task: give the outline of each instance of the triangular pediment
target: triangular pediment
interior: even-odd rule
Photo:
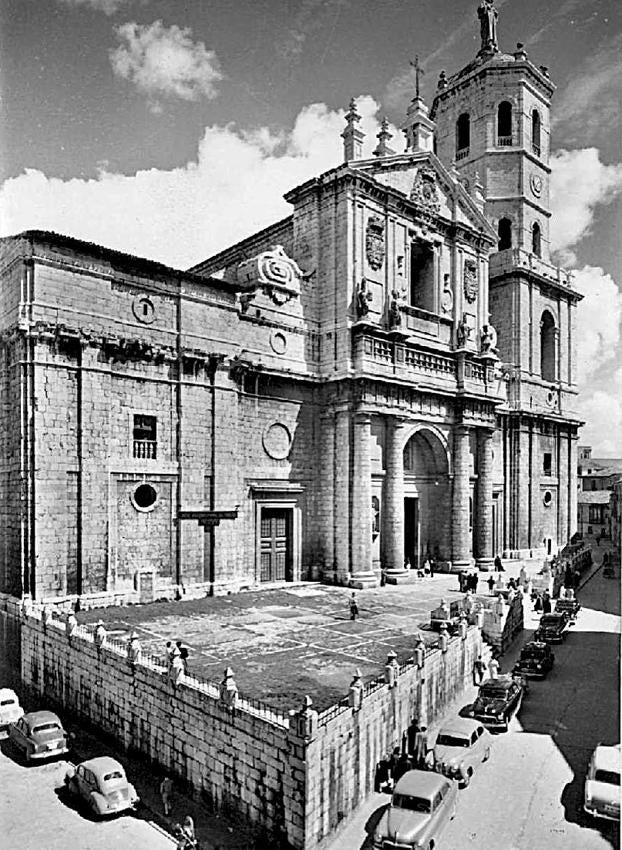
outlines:
[[[492,241],[496,241],[496,235],[482,212],[460,182],[454,179],[433,152],[418,151],[409,153],[352,162],[348,163],[351,169],[365,173],[380,184],[398,191],[427,214],[436,216],[480,233],[483,231]]]

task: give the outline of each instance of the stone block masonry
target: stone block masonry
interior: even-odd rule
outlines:
[[[259,703],[239,698],[234,712],[221,700],[218,685],[186,676],[174,688],[161,661],[143,653],[135,664],[129,662],[126,645],[110,639],[99,650],[86,627],[78,627],[69,638],[63,623],[38,610],[23,614],[16,599],[0,598],[1,637],[19,633],[19,651],[11,653],[14,661],[20,658],[23,683],[48,704],[87,720],[183,782],[213,809],[245,820],[262,836],[257,846],[273,846],[269,843],[284,839],[292,850],[314,850],[323,846],[340,822],[350,815],[372,790],[376,762],[402,742],[415,721],[431,724],[471,681],[474,660],[479,652],[490,654],[477,628],[469,628],[465,638],[450,639],[446,652],[435,649],[401,667],[392,687],[381,677],[363,686],[360,702],[353,708],[346,700],[318,715],[308,704],[284,716]]]

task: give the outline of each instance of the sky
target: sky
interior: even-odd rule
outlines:
[[[0,19],[0,236],[34,228],[54,230],[185,269],[291,211],[281,197],[288,189],[342,161],[343,114],[351,97],[356,97],[371,151],[381,117],[387,115],[393,128],[400,123],[415,86],[409,61],[417,54],[423,67],[422,92],[430,105],[441,68],[451,74],[472,60],[480,46],[475,0],[211,0],[1,0]],[[622,456],[622,4],[617,0],[497,0],[500,48],[509,52],[522,41],[533,63],[547,65],[557,89],[553,102],[552,154],[552,244],[555,260],[576,271],[576,286],[585,296],[578,309],[580,413],[586,423],[579,442],[592,445],[594,456]]]

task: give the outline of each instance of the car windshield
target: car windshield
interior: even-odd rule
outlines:
[[[124,780],[124,775],[118,770],[116,770],[104,775],[103,780],[105,782],[116,780]]]
[[[492,684],[484,686],[480,689],[480,695],[484,698],[498,699],[502,699],[506,697],[506,689],[502,686]]]
[[[40,733],[48,731],[56,731],[60,732],[61,730],[60,726],[56,723],[52,722],[48,722],[37,726],[32,729],[32,733]]]
[[[521,659],[535,659],[539,658],[543,655],[543,651],[538,648],[524,648],[521,653]]]
[[[620,774],[614,771],[602,770],[597,769],[595,772],[594,779],[595,781],[617,786],[620,786]]]
[[[416,812],[427,813],[431,813],[431,801],[427,799],[404,794],[394,794],[393,801],[393,805],[398,808]]]
[[[7,699],[0,701],[0,706],[5,706],[14,705],[16,704],[15,700],[11,699]]]
[[[553,615],[546,615],[541,617],[540,626],[548,626],[546,625],[553,626],[557,625],[560,621],[559,618]]]
[[[441,734],[438,735],[436,742],[437,745],[452,747],[461,747],[468,748],[470,744],[470,740],[449,734]]]

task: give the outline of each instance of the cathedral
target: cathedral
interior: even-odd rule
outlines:
[[[496,8],[489,0],[480,4],[481,47],[472,62],[451,76],[441,72],[431,106],[421,97],[418,81],[402,127],[406,143],[393,139],[384,120],[371,158],[363,157],[363,134],[354,100],[345,117],[342,164],[287,192],[291,215],[185,271],[57,234],[32,230],[1,240],[0,378],[3,388],[0,435],[0,591],[43,599],[89,595],[103,600],[142,601],[187,593],[204,595],[306,580],[360,587],[411,581],[424,560],[433,556],[439,569],[490,568],[494,557],[539,558],[557,553],[576,529],[577,416],[575,310],[581,298],[568,274],[549,260],[550,105],[554,87],[546,67],[534,65],[521,44],[508,54],[498,48]]]

